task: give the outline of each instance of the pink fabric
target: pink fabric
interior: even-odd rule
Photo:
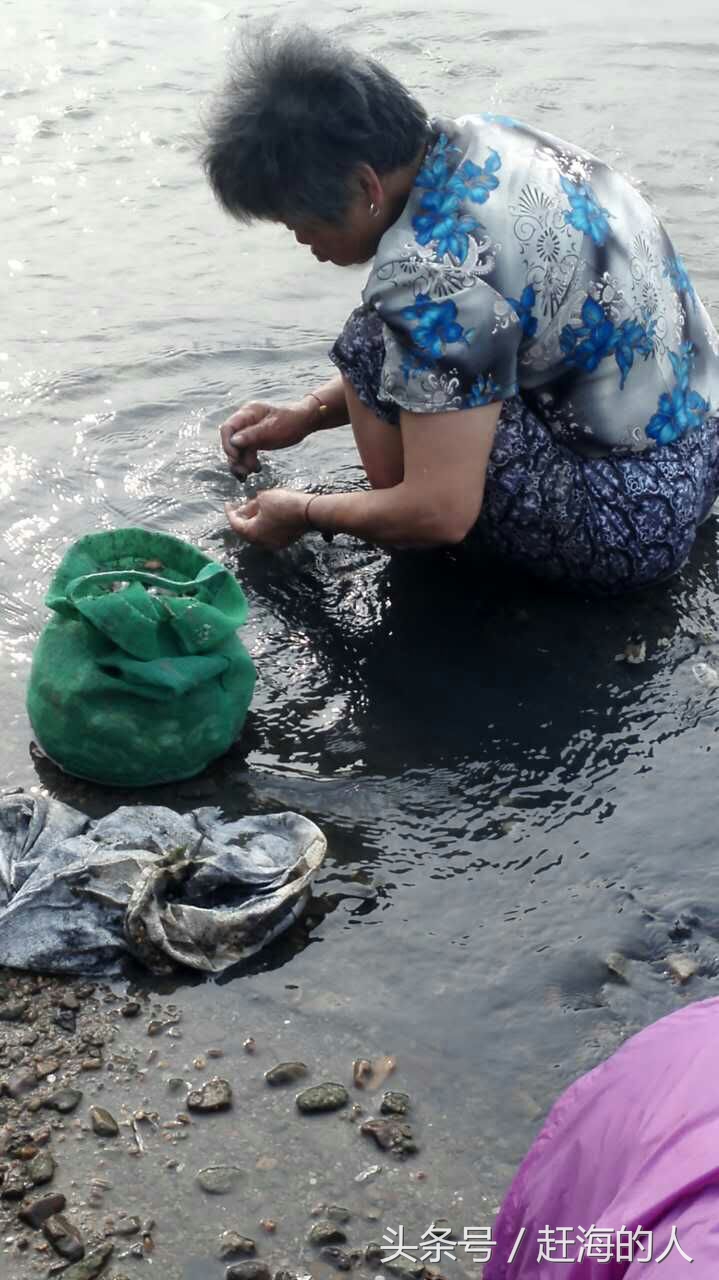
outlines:
[[[484,1280],[556,1280],[558,1271],[563,1280],[640,1280],[654,1274],[658,1280],[696,1280],[719,1276],[719,998],[692,1005],[659,1021],[628,1041],[610,1059],[579,1080],[560,1097],[518,1171],[505,1198],[494,1230],[492,1257],[484,1270]],[[600,1256],[582,1256],[578,1230],[595,1226],[625,1240],[637,1227],[651,1233],[652,1261],[643,1261],[650,1249],[625,1250],[625,1260],[602,1261]],[[538,1260],[540,1241],[556,1243],[561,1227],[570,1230],[577,1244],[555,1252],[553,1260]],[[522,1227],[527,1230],[512,1264],[507,1262]],[[682,1250],[695,1260],[690,1264],[671,1243],[672,1226]],[[656,1259],[670,1246],[661,1264]]]

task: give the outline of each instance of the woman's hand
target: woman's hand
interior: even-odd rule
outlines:
[[[272,550],[281,550],[296,541],[306,532],[308,527],[305,515],[306,507],[311,495],[301,492],[283,489],[269,489],[261,492],[255,497],[238,508],[232,508],[230,504],[225,504],[230,527],[246,542]]]
[[[222,447],[229,461],[231,470],[242,479],[250,472],[259,471],[258,450],[263,449],[269,450],[286,448],[299,443],[312,431],[318,406],[316,400],[307,397],[303,402],[277,407],[261,402],[252,402],[242,407],[223,423],[220,429]]]

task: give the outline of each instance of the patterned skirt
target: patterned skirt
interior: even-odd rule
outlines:
[[[519,395],[504,401],[488,466],[482,512],[463,546],[467,551],[490,552],[504,561],[551,582],[614,593],[641,588],[671,576],[686,561],[701,523],[708,517],[719,492],[719,417],[713,417],[672,444],[656,447],[641,454],[587,458],[556,439],[549,422],[539,418]],[[334,364],[349,381],[359,397],[379,418],[396,427],[399,422],[399,407],[378,397],[384,353],[381,321],[376,313],[361,307],[353,312],[329,353]]]

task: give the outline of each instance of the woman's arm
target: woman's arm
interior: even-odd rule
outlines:
[[[244,540],[277,549],[290,544],[310,527],[325,532],[345,532],[377,543],[408,547],[428,547],[458,543],[464,539],[476,521],[482,506],[485,476],[501,406],[501,402],[474,409],[426,415],[401,412],[401,427],[404,456],[404,479],[392,488],[347,494],[310,495],[287,490],[266,490],[236,512],[227,511],[232,527]]]

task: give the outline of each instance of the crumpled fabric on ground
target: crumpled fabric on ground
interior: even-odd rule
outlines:
[[[630,1039],[609,1059],[574,1083],[557,1101],[508,1190],[495,1223],[491,1258],[484,1270],[484,1280],[552,1280],[558,1270],[565,1280],[641,1280],[649,1275],[665,1280],[708,1280],[719,1272],[719,998],[695,1003],[655,1023]]]
[[[129,955],[157,974],[183,966],[215,974],[249,957],[290,926],[305,907],[313,879],[326,854],[326,838],[312,821],[292,811],[226,821],[217,807],[206,807],[181,815],[167,808],[146,805],[123,807],[96,821],[54,799],[20,793],[0,797],[0,965],[42,972],[113,976]]]

